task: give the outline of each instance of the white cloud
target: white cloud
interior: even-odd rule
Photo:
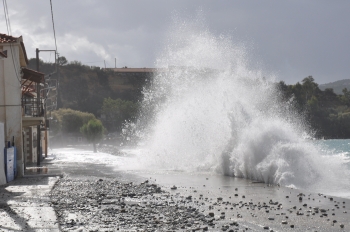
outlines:
[[[106,59],[110,59],[111,57],[104,47],[100,44],[99,44],[89,41],[87,37],[81,37],[76,35],[70,34],[66,34],[62,37],[57,38],[60,42],[58,44],[60,53],[63,55],[66,54],[70,54],[74,53],[76,54],[80,54],[80,55],[88,52],[96,54],[97,58]]]

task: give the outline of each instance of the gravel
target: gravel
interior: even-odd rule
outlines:
[[[221,219],[213,219],[213,212],[205,216],[204,204],[199,201],[193,200],[191,196],[182,196],[164,191],[156,184],[151,184],[147,181],[140,184],[126,183],[121,183],[114,179],[98,179],[82,180],[78,178],[72,178],[64,177],[57,182],[51,193],[51,205],[55,208],[62,231],[111,231],[122,230],[145,231],[175,231],[182,230],[197,231],[195,230],[205,231],[215,227],[216,221]]]

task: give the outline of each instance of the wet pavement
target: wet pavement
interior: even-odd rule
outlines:
[[[59,178],[57,177],[34,177],[32,178],[25,178],[17,179],[5,185],[0,186],[0,231],[26,231],[30,232],[35,231],[60,231],[56,214],[50,202],[50,191]]]

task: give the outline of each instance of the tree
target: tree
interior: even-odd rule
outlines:
[[[58,62],[59,66],[63,66],[67,64],[68,63],[67,59],[63,56],[62,56],[58,58]]]
[[[105,126],[107,127],[108,131],[120,131],[124,122],[127,121],[131,121],[136,118],[135,117],[138,111],[138,104],[131,101],[127,101],[119,99],[114,100],[110,98],[105,98],[103,102],[103,105],[101,111],[101,118]]]
[[[350,104],[350,91],[347,90],[347,88],[345,88],[342,90],[343,94],[343,95],[340,96],[340,100],[345,104],[349,106]]]
[[[99,84],[102,86],[110,87],[109,86],[108,77],[108,73],[106,71],[102,70],[96,70],[96,72]]]
[[[94,119],[96,118],[93,114],[74,110],[70,109],[62,109],[61,107],[61,109],[54,111],[51,113],[52,117],[52,120],[50,124],[50,130],[52,134],[52,135],[63,134],[71,133],[75,134],[80,132],[80,128],[85,124],[89,122],[89,120]]]
[[[81,133],[84,135],[87,140],[93,144],[93,148],[95,153],[97,152],[96,145],[96,143],[100,141],[102,139],[105,129],[102,124],[100,120],[96,119],[93,119],[88,122],[88,123],[83,125],[80,129]]]
[[[314,82],[314,78],[312,76],[308,76],[302,80],[302,86],[305,96],[305,100],[306,102],[309,101],[318,89],[318,84]]]
[[[310,112],[311,113],[315,114],[318,111],[319,107],[319,103],[318,99],[314,96],[312,96],[310,100],[307,101],[307,106]]]

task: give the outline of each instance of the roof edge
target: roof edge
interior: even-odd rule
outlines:
[[[28,68],[22,67],[22,71],[24,75],[23,74],[22,79],[26,79],[37,83],[44,83],[45,78],[45,74]]]
[[[29,62],[26,51],[23,41],[20,42],[22,48],[25,60],[26,64],[27,66]]]

